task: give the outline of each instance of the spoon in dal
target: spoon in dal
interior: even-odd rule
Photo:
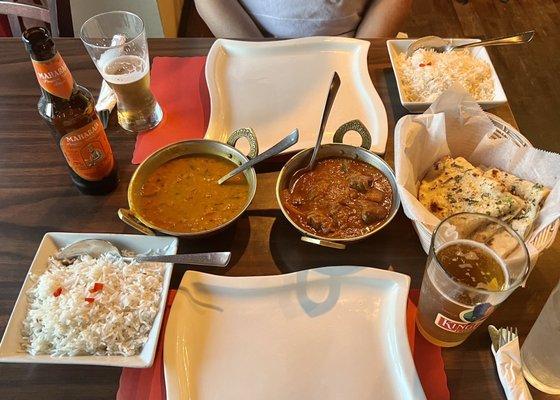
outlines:
[[[341,82],[338,73],[335,71],[332,78],[326,102],[323,113],[320,127],[316,143],[310,160],[307,166],[298,170],[291,176],[288,187],[290,192],[292,192],[297,180],[305,173],[313,170],[315,166],[317,156],[329,116]]]
[[[190,254],[160,255],[150,256],[140,255],[132,257],[123,257],[117,247],[107,240],[93,239],[85,239],[71,244],[64,248],[54,255],[55,259],[68,262],[82,255],[89,255],[94,258],[106,254],[121,258],[127,262],[162,262],[202,266],[221,267],[227,267],[231,257],[231,252],[217,252]]]
[[[217,181],[219,185],[223,184],[226,181],[247,169],[258,163],[275,155],[276,155],[294,145],[299,139],[299,133],[298,129],[294,129],[291,133],[276,144],[261,154],[251,159],[247,162],[239,166],[228,173],[221,178]]]
[[[437,36],[428,36],[420,38],[410,44],[406,52],[406,57],[411,57],[416,50],[423,49],[430,49],[440,53],[446,53],[450,51],[482,46],[484,47],[491,46],[506,45],[528,43],[533,39],[535,31],[528,31],[526,32],[514,35],[485,40],[478,42],[460,45],[452,45],[449,41]]]

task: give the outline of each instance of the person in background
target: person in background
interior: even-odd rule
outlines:
[[[266,37],[289,38],[324,35],[329,36],[343,36],[367,38],[376,37],[394,37],[410,11],[412,0],[195,0],[197,11],[217,38],[235,38],[240,39]]]

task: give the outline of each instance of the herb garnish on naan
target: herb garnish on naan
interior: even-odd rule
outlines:
[[[462,157],[454,158],[447,156],[435,163],[427,173],[419,188],[419,199],[422,204],[435,215],[441,219],[460,212],[472,212],[484,214],[506,221],[510,221],[526,208],[527,204],[522,198],[509,192],[504,184],[491,177],[485,176],[481,169],[474,166]]]

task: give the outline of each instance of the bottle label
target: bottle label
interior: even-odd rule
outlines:
[[[71,74],[60,54],[57,52],[55,56],[49,60],[41,61],[32,60],[37,79],[41,87],[48,92],[60,98],[69,99],[73,89],[74,82]]]
[[[108,175],[113,168],[114,160],[111,148],[102,124],[97,119],[92,122],[63,136],[60,141],[60,146],[68,164],[76,174],[88,181],[99,181]]]

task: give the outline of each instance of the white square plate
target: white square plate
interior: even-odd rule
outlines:
[[[211,115],[205,138],[225,142],[229,134],[238,128],[249,127],[255,131],[261,151],[265,151],[297,127],[300,134],[299,142],[287,151],[292,151],[314,147],[330,83],[334,70],[340,75],[341,85],[328,121],[323,142],[330,143],[337,128],[349,121],[359,118],[372,135],[372,151],[380,154],[385,152],[388,128],[385,108],[368,74],[367,54],[370,43],[362,40],[336,37],[314,37],[270,42],[249,42],[219,39],[214,43],[209,52],[206,64],[206,76],[211,102]],[[349,135],[345,143],[360,145],[360,138],[357,134]]]
[[[325,267],[282,275],[251,277],[224,277],[189,271],[184,276],[174,301],[166,328],[164,346],[164,368],[168,399],[195,400],[225,399],[232,400],[282,400],[291,399],[324,400],[344,399],[359,400],[425,399],[413,362],[407,338],[406,319],[407,294],[410,280],[408,276],[388,271],[362,267]]]
[[[164,264],[164,270],[162,294],[158,312],[147,340],[140,354],[135,356],[89,356],[55,357],[48,355],[31,355],[21,350],[21,330],[28,308],[28,301],[26,293],[33,285],[29,274],[40,275],[46,270],[48,258],[61,248],[77,241],[87,239],[102,239],[110,241],[120,249],[130,250],[138,254],[159,249],[164,250],[164,254],[176,254],[178,241],[176,237],[163,236],[159,237],[151,236],[119,234],[85,233],[54,233],[46,233],[40,244],[25,280],[11,315],[0,345],[0,362],[19,363],[72,364],[97,365],[120,367],[145,368],[151,366],[154,360],[157,343],[166,303],[173,264],[169,263]]]
[[[396,39],[387,41],[387,46],[393,70],[395,75],[401,104],[407,109],[412,112],[423,112],[432,104],[429,102],[412,102],[404,100],[403,93],[401,86],[400,79],[396,66],[396,54],[405,53],[411,43],[417,39]],[[477,103],[485,110],[507,103],[507,99],[504,91],[487,51],[484,47],[476,47],[468,49],[473,56],[486,62],[491,68],[494,85],[495,94],[493,99],[488,101],[481,101]],[[478,39],[444,39],[451,41],[454,45],[459,45],[481,41]]]

